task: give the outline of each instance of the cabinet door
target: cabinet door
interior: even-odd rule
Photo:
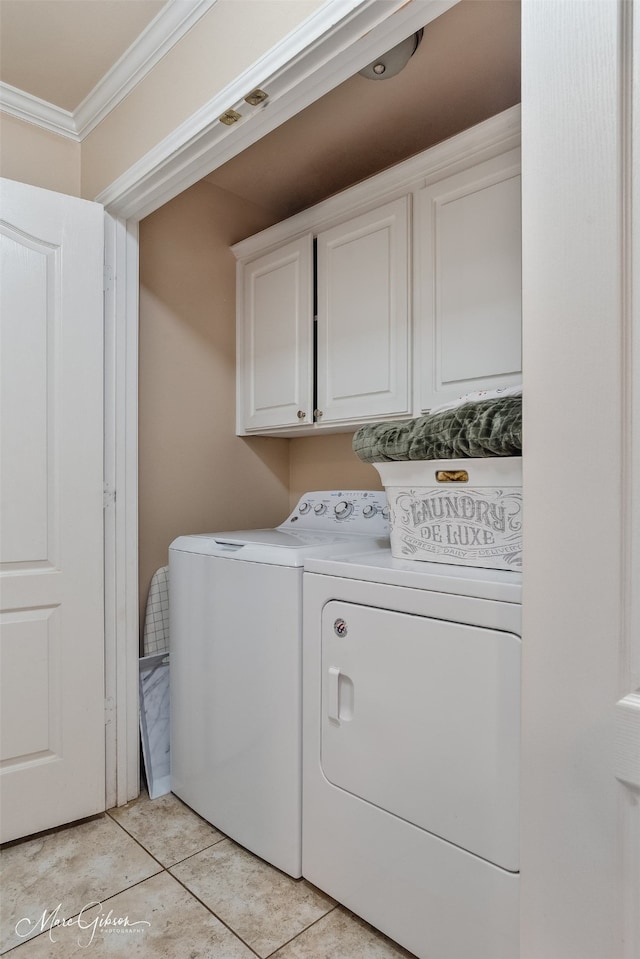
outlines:
[[[420,387],[420,407],[425,410],[471,391],[509,386],[521,381],[521,219],[519,151],[515,150],[423,188],[417,195],[415,255],[417,338],[415,375]]]
[[[313,400],[313,244],[311,235],[307,235],[271,252],[240,265],[238,288],[237,428],[239,433],[266,429],[307,425],[312,422]]]
[[[318,273],[317,407],[321,414],[320,424],[406,414],[409,410],[408,314],[408,197],[403,197],[319,234],[317,239]]]

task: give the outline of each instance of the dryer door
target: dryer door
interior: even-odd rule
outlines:
[[[519,871],[519,784],[520,640],[515,634],[333,600],[322,609],[322,728],[321,761],[324,774],[332,784],[508,870]]]

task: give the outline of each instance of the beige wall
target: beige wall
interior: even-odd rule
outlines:
[[[219,0],[205,16],[168,52],[154,68],[82,143],[82,196],[92,200],[119,176],[276,45],[322,5],[322,0]]]
[[[145,607],[149,584],[154,571],[167,562],[167,547],[176,536],[187,533],[278,525],[303,492],[314,489],[354,488],[381,489],[379,478],[373,467],[360,462],[351,449],[352,434],[335,434],[290,440],[264,437],[244,438],[235,437],[235,261],[229,246],[240,238],[266,227],[271,222],[268,213],[203,180],[140,223],[140,270],[139,507],[141,616]]]
[[[4,113],[0,112],[0,176],[70,195],[80,196],[80,174],[81,152],[80,144]]]
[[[352,450],[352,433],[304,437],[290,441],[290,471],[289,475],[290,505],[294,506],[298,499],[304,492],[314,490],[345,489],[382,489],[379,476],[374,467],[359,460]]]
[[[167,547],[178,534],[277,525],[288,513],[289,459],[288,440],[258,437],[247,439],[235,437],[235,261],[229,247],[235,240],[267,226],[264,212],[202,181],[140,223],[140,349],[139,474],[140,595],[143,612],[152,572],[167,562]]]

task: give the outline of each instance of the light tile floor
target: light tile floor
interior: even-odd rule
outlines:
[[[216,830],[171,794],[152,801],[143,793],[138,800],[103,816],[4,847],[0,853],[2,896],[0,911],[0,954],[10,953],[11,959],[125,959],[328,959],[411,959],[411,955],[303,880],[294,880],[252,855]]]

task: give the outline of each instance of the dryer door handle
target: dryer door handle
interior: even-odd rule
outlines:
[[[338,723],[340,722],[339,711],[340,671],[338,667],[330,667],[328,670],[328,716],[329,720]]]
[[[350,677],[342,672],[339,667],[329,667],[328,672],[328,719],[337,724],[352,721],[354,712],[354,684]]]

